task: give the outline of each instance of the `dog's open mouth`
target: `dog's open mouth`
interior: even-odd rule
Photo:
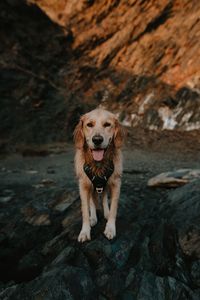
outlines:
[[[103,149],[93,149],[92,152],[93,159],[96,161],[100,161],[103,160],[105,150]]]

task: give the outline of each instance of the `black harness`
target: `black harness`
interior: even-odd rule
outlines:
[[[83,167],[84,171],[92,183],[95,191],[99,194],[101,194],[104,190],[106,186],[107,182],[109,178],[112,174],[114,170],[114,165],[112,161],[111,161],[109,165],[106,168],[104,174],[100,175],[96,175],[92,170],[91,166],[85,163]]]

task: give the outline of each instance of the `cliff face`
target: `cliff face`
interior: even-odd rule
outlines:
[[[101,104],[116,113],[124,125],[131,126],[137,126],[153,130],[172,129],[191,130],[200,128],[200,44],[199,40],[200,30],[200,1],[188,1],[168,0],[150,1],[69,1],[41,0],[29,1],[8,0],[0,3],[1,13],[1,28],[0,37],[2,42],[0,46],[1,55],[0,68],[0,93],[3,108],[0,113],[1,130],[1,146],[8,142],[39,143],[65,140],[66,136],[71,137],[74,126],[81,114]]]
[[[199,39],[200,33],[200,2],[195,0],[191,1],[187,0],[182,1],[178,0],[138,1],[133,0],[125,1],[104,1],[56,1],[34,0],[55,22],[70,30],[73,37],[72,48],[77,55],[77,62],[80,71],[86,70],[87,76],[93,74],[84,90],[84,97],[88,98],[97,95],[105,101],[108,106],[112,105],[116,112],[122,112],[121,118],[125,125],[143,125],[152,129],[169,129],[180,128],[185,130],[200,129],[200,57],[200,43]]]

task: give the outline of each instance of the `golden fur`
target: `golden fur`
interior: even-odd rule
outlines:
[[[82,224],[82,228],[78,238],[79,243],[90,240],[90,235],[91,227],[97,224],[96,205],[97,194],[94,190],[91,182],[85,173],[83,167],[85,163],[89,164],[95,174],[99,175],[104,174],[104,169],[106,168],[110,161],[113,161],[114,167],[114,171],[107,183],[106,189],[103,193],[102,199],[104,212],[104,216],[107,220],[106,227],[104,233],[107,238],[110,239],[114,238],[116,234],[115,223],[117,212],[118,201],[120,192],[122,169],[122,155],[121,150],[123,139],[123,130],[115,115],[105,110],[98,108],[82,116],[74,132],[74,140],[76,149],[75,158],[75,169],[79,182],[79,186],[81,202],[82,216],[83,223]],[[104,155],[102,160],[97,164],[94,160],[92,153],[94,146],[92,138],[96,135],[99,135],[103,137],[103,141],[101,145],[102,149],[104,149]],[[110,191],[110,209],[107,200],[107,192]]]

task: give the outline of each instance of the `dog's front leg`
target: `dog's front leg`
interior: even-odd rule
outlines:
[[[107,192],[104,192],[103,199],[103,207],[104,217],[107,221],[109,217],[109,210],[108,199]]]
[[[94,201],[93,197],[94,197],[94,194],[92,198],[91,196],[90,199],[90,223],[91,227],[95,226],[97,223],[96,207]]]
[[[110,208],[108,219],[104,233],[106,237],[110,240],[114,238],[116,235],[116,224],[115,226],[116,220],[118,204],[118,201],[120,193],[121,180],[119,179],[117,180],[116,180],[110,184],[111,199],[111,203]]]
[[[90,192],[90,188],[85,186],[81,180],[79,182],[80,195],[81,201],[82,219],[82,228],[78,237],[78,241],[80,242],[84,242],[91,239],[90,232],[91,230],[89,212],[89,206]]]

